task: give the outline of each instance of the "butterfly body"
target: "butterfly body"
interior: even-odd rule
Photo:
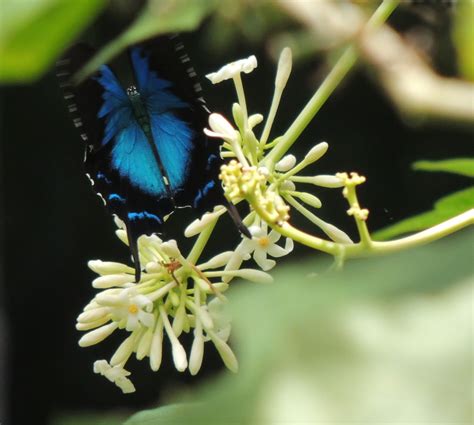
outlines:
[[[103,199],[110,212],[116,215],[126,224],[130,248],[136,267],[136,280],[140,278],[141,268],[138,255],[137,240],[140,235],[161,232],[166,217],[178,207],[192,206],[199,215],[219,204],[228,206],[234,219],[239,222],[235,207],[227,205],[218,177],[222,161],[217,142],[206,139],[203,130],[207,123],[209,112],[201,95],[201,90],[193,68],[189,66],[189,60],[179,39],[164,38],[143,43],[128,50],[128,58],[132,76],[118,79],[118,75],[110,65],[102,65],[96,73],[78,84],[70,78],[95,54],[89,47],[80,45],[72,48],[58,64],[58,75],[68,107],[86,145],[85,167],[94,189]]]

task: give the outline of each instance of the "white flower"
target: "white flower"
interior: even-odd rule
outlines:
[[[284,157],[278,162],[275,165],[275,170],[282,172],[284,172],[288,171],[294,167],[296,163],[296,158],[294,155],[290,154]]]
[[[242,150],[240,145],[241,139],[239,134],[227,120],[221,115],[217,113],[212,113],[209,117],[209,126],[211,127],[211,131],[205,127],[204,132],[207,136],[222,139],[229,143],[231,145],[231,149],[233,153],[238,159],[243,166],[250,166]]]
[[[227,141],[232,142],[236,141],[238,137],[238,133],[229,122],[220,114],[216,113],[212,113],[209,117],[209,125],[211,128],[211,130],[205,128],[204,131],[207,136],[212,137],[223,139]]]
[[[121,389],[123,393],[130,393],[135,392],[135,388],[132,382],[127,378],[131,373],[122,367],[118,365],[113,367],[105,360],[97,360],[94,364],[94,372],[101,375],[105,377],[110,381],[114,383]]]
[[[214,326],[214,330],[217,336],[222,340],[226,342],[229,338],[231,331],[231,318],[228,312],[225,308],[225,303],[216,297],[209,302],[207,308],[212,320]]]
[[[216,206],[212,212],[207,212],[199,219],[194,220],[185,230],[184,235],[188,238],[200,233],[210,224],[214,222],[219,217],[227,211],[223,206]]]
[[[205,75],[214,85],[218,83],[235,77],[242,72],[247,74],[253,71],[257,66],[257,58],[253,55],[245,59],[238,60],[230,63],[226,65],[221,68],[216,72]]]
[[[109,307],[112,320],[118,322],[125,327],[127,331],[132,331],[138,328],[141,322],[143,326],[148,327],[152,326],[154,322],[154,316],[151,312],[153,309],[153,303],[149,298],[142,294],[138,294],[135,288],[128,288],[123,290],[117,295],[113,294],[111,295],[104,293],[98,295],[96,299],[99,304]]]
[[[273,260],[267,258],[268,255],[277,258],[289,254],[293,249],[294,245],[292,239],[286,237],[285,247],[282,247],[276,244],[282,236],[279,233],[273,230],[268,234],[267,231],[267,224],[263,223],[261,227],[256,225],[249,227],[249,230],[252,235],[252,239],[244,239],[239,245],[234,252],[235,256],[228,264],[231,264],[233,268],[239,267],[242,261],[249,258],[250,254],[253,254],[253,258],[259,267],[265,271],[269,270],[275,266],[276,262]]]

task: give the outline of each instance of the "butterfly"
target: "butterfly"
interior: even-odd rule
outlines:
[[[111,63],[102,65],[94,74],[79,82],[74,81],[74,76],[96,52],[83,43],[72,47],[57,63],[57,75],[67,107],[85,145],[85,169],[95,191],[103,200],[109,211],[125,222],[130,250],[135,266],[135,280],[139,282],[142,270],[139,259],[137,239],[144,234],[161,233],[167,216],[177,208],[190,206],[200,215],[218,205],[225,205],[240,231],[250,238],[249,230],[243,225],[236,208],[225,199],[218,176],[222,161],[218,143],[207,139],[203,132],[210,113],[202,96],[202,89],[179,36],[173,35],[150,40],[130,47],[126,53]]]

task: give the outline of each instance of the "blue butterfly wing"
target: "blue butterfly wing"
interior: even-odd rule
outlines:
[[[111,213],[115,214],[126,223],[132,254],[136,263],[138,280],[140,272],[136,242],[139,235],[160,232],[165,217],[177,206],[193,206],[199,214],[214,206],[226,202],[217,178],[221,162],[218,143],[208,141],[203,132],[209,113],[201,96],[199,83],[180,42],[161,39],[144,43],[131,49],[129,54],[136,84],[143,104],[148,114],[150,127],[147,135],[142,124],[137,122],[132,104],[124,86],[108,65],[102,66],[97,74],[76,85],[70,83],[68,77],[80,68],[92,55],[90,49],[83,46],[77,46],[65,56],[58,68],[58,73],[68,107],[87,147],[85,165],[95,190],[103,199]]]
[[[109,156],[108,161],[109,168],[113,171],[134,190],[158,199],[169,196],[165,186],[164,180],[159,165],[154,157],[152,149],[145,133],[135,117],[130,99],[108,66],[103,65],[100,70],[100,75],[97,79],[104,89],[102,106],[98,113],[98,118],[105,120],[105,133],[100,143],[101,149],[110,144],[111,148],[107,150]]]
[[[151,41],[131,50],[131,58],[139,90],[146,102],[151,121],[153,136],[165,173],[170,185],[175,205],[180,206],[191,206],[201,213],[220,203],[226,203],[217,179],[222,161],[219,154],[219,144],[206,138],[203,131],[207,123],[209,113],[201,95],[201,88],[193,68],[189,65],[190,61],[182,44],[179,39],[171,45],[174,51],[163,54],[162,48],[167,45]],[[164,63],[163,59],[170,56],[181,59],[174,66]]]

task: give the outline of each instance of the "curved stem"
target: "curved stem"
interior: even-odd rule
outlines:
[[[353,246],[348,246],[346,249],[347,258],[376,255],[383,255],[423,245],[435,241],[458,231],[469,226],[474,224],[474,209],[471,209],[437,225],[409,236],[395,240],[379,242],[375,241],[371,241],[371,246],[367,249],[353,249]],[[356,244],[355,247],[361,244]]]
[[[280,141],[264,160],[264,164],[268,169],[273,169],[273,165],[280,160],[297,139],[336,88],[356,63],[357,59],[357,52],[355,46],[349,46],[344,52],[321,85],[295,120],[282,137]],[[381,26],[395,9],[399,2],[398,0],[384,0],[377,9],[367,23],[366,30],[373,30]]]
[[[310,235],[294,227],[286,221],[280,225],[274,221],[273,217],[263,208],[256,198],[248,200],[249,202],[259,216],[265,221],[276,231],[282,235],[311,248],[328,253],[334,256],[341,256],[345,259],[387,254],[423,245],[441,238],[474,224],[474,208],[444,222],[430,228],[407,237],[392,241],[383,242],[371,241],[369,246],[363,241],[356,244],[344,244],[327,241],[318,237]]]
[[[219,217],[216,217],[213,221],[209,223],[209,225],[201,232],[194,245],[187,257],[188,261],[193,264],[196,264],[210,237],[214,229]]]

